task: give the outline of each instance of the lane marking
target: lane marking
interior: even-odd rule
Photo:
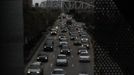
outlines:
[[[55,55],[53,55],[53,58],[55,58]]]
[[[72,67],[74,67],[74,64],[72,64]]]
[[[51,68],[53,65],[54,64],[50,64]]]
[[[72,55],[71,57],[73,58],[75,56]]]

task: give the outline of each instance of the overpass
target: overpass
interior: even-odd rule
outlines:
[[[74,10],[80,10],[85,11],[83,10],[89,11],[93,10],[95,6],[94,6],[93,2],[94,3],[93,1],[89,3],[81,1],[70,1],[64,0],[66,1],[45,1],[41,2],[40,6],[39,7],[47,9],[60,9],[65,11]]]

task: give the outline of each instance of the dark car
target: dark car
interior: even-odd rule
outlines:
[[[85,47],[89,48],[90,46],[88,42],[82,42],[82,46]]]
[[[71,34],[70,36],[70,40],[74,40],[78,38],[76,34]]]
[[[44,52],[40,52],[37,57],[37,61],[42,62],[47,62],[48,60],[48,55]]]
[[[71,54],[70,47],[69,49],[68,45],[63,45],[61,48],[60,54],[61,52],[61,54],[70,55]]]
[[[52,30],[51,33],[51,35],[57,35],[57,31],[56,30]]]
[[[44,45],[44,51],[53,51],[54,42],[53,39],[47,39]]]
[[[79,46],[81,45],[81,41],[79,38],[75,39],[74,44],[74,45]]]
[[[64,29],[61,29],[62,34],[63,33],[67,32],[67,28],[62,28]]]

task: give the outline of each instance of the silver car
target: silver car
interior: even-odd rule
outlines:
[[[78,48],[78,54],[80,54],[82,52],[87,52],[88,54],[87,48],[82,46]]]
[[[67,66],[68,64],[67,56],[63,54],[59,54],[57,57],[56,64],[58,66]]]
[[[28,67],[27,71],[27,75],[35,74],[38,75],[42,75],[43,73],[43,71],[41,67],[41,62],[34,62]]]
[[[65,75],[65,71],[63,69],[59,68],[55,68],[51,73],[51,75]]]
[[[60,48],[62,45],[68,45],[68,42],[66,41],[60,41],[59,44]]]
[[[85,52],[81,52],[79,56],[79,61],[82,62],[89,62],[90,61],[90,57],[88,53]]]

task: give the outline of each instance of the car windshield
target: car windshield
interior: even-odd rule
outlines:
[[[83,38],[87,38],[87,36],[85,35],[83,36],[81,37]]]
[[[64,71],[53,71],[53,74],[64,74]]]
[[[40,69],[40,67],[39,66],[31,65],[30,64],[29,69]]]
[[[87,56],[89,54],[85,53],[82,53],[79,55],[83,56]]]
[[[79,48],[79,50],[86,50],[88,49],[84,47],[80,47],[82,48]]]
[[[56,58],[61,59],[66,59],[66,56],[59,56]]]
[[[53,41],[54,40],[50,40],[50,39],[46,41],[47,44],[51,44]]]

